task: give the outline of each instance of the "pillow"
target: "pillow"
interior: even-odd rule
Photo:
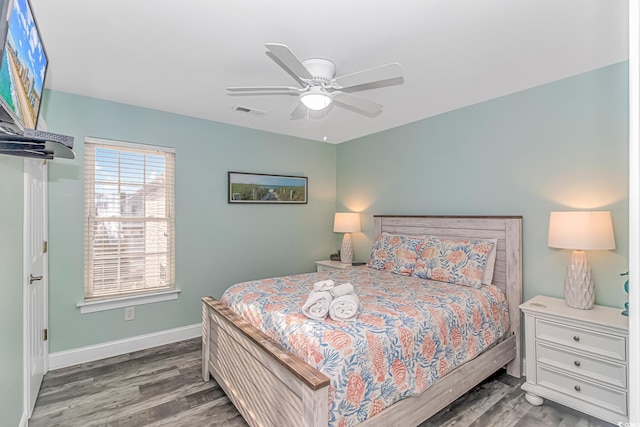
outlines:
[[[486,239],[490,241],[494,244],[488,256],[484,271],[482,280],[482,284],[486,284],[487,285],[492,284],[495,264],[496,259],[497,245],[497,239]]]
[[[467,239],[458,239],[454,240],[444,239],[429,235],[418,248],[419,257],[416,261],[412,275],[420,278],[457,284],[473,287],[479,289],[482,285],[483,274],[488,256],[495,244],[489,240]]]
[[[386,233],[382,233],[376,239],[373,246],[368,266],[375,269],[389,271],[396,274],[405,275],[411,275],[418,257],[417,247],[421,244],[424,239],[423,237],[393,235]]]

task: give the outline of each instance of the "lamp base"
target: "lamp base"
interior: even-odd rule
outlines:
[[[353,260],[353,249],[352,244],[351,237],[350,233],[345,233],[343,237],[340,254],[341,258],[341,263],[347,264],[351,264]]]
[[[587,260],[586,252],[582,251],[576,250],[572,252],[571,260],[566,271],[564,286],[564,292],[566,304],[570,307],[583,310],[592,309],[595,301],[595,292],[594,283],[591,277],[591,270]]]

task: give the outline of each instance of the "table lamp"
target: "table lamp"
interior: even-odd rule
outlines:
[[[350,232],[361,232],[360,217],[360,213],[335,213],[334,223],[334,227],[333,231],[345,233],[343,237],[340,254],[342,263],[351,264],[353,260],[353,250]]]
[[[578,309],[590,309],[594,306],[595,294],[594,283],[591,277],[591,269],[588,262],[585,250],[611,250],[616,248],[610,211],[566,211],[564,212],[551,212],[549,222],[548,245],[550,247],[573,250],[570,262],[567,268],[564,283],[564,292],[566,304],[570,307]]]

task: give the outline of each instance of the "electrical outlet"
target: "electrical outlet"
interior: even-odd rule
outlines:
[[[127,321],[134,320],[135,316],[135,308],[133,307],[126,307],[124,311],[124,320]]]

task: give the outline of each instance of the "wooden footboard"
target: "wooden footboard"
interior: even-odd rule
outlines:
[[[252,426],[326,427],[328,423],[328,394],[329,378],[281,347],[252,325],[215,299],[208,297],[203,299],[203,328],[202,339],[203,379],[207,382],[212,374],[247,422]],[[516,357],[516,336],[512,335],[492,348],[448,374],[419,396],[402,400],[362,423],[368,427],[408,426],[417,425],[444,408]]]
[[[202,299],[203,305],[202,339],[203,379],[208,381],[212,375],[248,423],[252,426],[295,426],[326,427],[328,422],[328,392],[329,380],[326,376],[294,356],[214,298],[207,297]]]

